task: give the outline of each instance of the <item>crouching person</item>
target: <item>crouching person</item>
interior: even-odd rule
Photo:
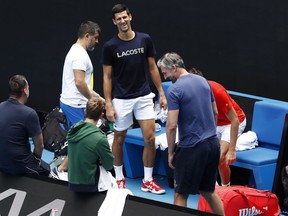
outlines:
[[[98,192],[98,185],[100,173],[100,164],[106,170],[110,170],[113,168],[114,158],[110,149],[108,141],[104,133],[96,126],[98,119],[102,117],[105,105],[105,102],[99,97],[93,97],[88,100],[85,113],[86,117],[85,121],[80,121],[71,127],[67,135],[69,160],[68,165],[69,169],[68,174],[68,186],[70,190],[77,192]]]

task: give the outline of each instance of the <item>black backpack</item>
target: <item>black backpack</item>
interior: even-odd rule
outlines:
[[[104,133],[106,136],[111,133],[114,132],[110,130],[110,127],[107,119],[106,121],[106,118],[102,118],[98,121],[97,125]],[[98,125],[99,124],[101,125]]]
[[[51,112],[46,115],[44,124],[42,128],[43,139],[44,143],[44,148],[48,150],[53,152],[57,152],[63,147],[65,142],[66,142],[66,137],[68,130],[68,126],[66,116],[61,112],[60,111],[58,107],[55,107]]]

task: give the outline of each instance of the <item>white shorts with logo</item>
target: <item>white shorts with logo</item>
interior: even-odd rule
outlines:
[[[219,141],[221,141],[222,140],[227,142],[230,143],[230,135],[231,123],[230,125],[218,126],[217,127],[217,136]],[[239,125],[238,133],[238,137],[242,134],[245,129],[246,125],[246,117]]]
[[[136,98],[130,99],[119,99],[115,98],[112,100],[113,106],[116,112],[116,116],[114,124],[114,129],[118,131],[123,131],[129,128],[133,123],[133,113],[137,120],[142,120],[155,119],[154,108],[153,98],[155,97],[155,93],[150,93],[150,94]]]

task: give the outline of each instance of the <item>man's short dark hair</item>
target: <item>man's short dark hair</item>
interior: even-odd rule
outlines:
[[[83,38],[87,32],[90,35],[94,35],[97,31],[100,35],[101,31],[101,29],[99,25],[97,23],[90,21],[86,21],[82,22],[78,30],[78,38]]]
[[[198,69],[196,68],[192,68],[187,72],[191,73],[204,77],[203,73]]]
[[[28,85],[27,79],[22,75],[15,75],[11,77],[9,81],[9,92],[10,96],[14,96],[18,98],[21,97],[22,94],[24,90]]]
[[[125,11],[126,11],[129,16],[130,14],[130,12],[128,7],[124,4],[117,4],[113,6],[112,11],[112,16],[113,20],[115,18],[115,14],[118,13]]]

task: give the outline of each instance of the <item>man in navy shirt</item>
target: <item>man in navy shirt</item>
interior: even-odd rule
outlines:
[[[104,85],[103,83],[106,106],[106,116],[110,122],[114,122],[114,140],[112,146],[112,151],[115,157],[114,165],[117,183],[119,188],[125,188],[125,179],[122,171],[123,161],[123,143],[126,136],[127,130],[133,123],[133,114],[138,121],[142,131],[145,144],[143,153],[144,177],[141,189],[147,191],[157,194],[165,193],[164,189],[157,185],[152,176],[153,169],[156,152],[155,145],[155,119],[153,105],[153,99],[155,95],[151,92],[148,79],[149,73],[159,93],[161,108],[166,109],[167,103],[163,89],[159,72],[154,58],[155,54],[155,49],[152,40],[148,34],[132,31],[131,24],[132,16],[126,5],[118,4],[112,8],[112,16],[113,23],[118,27],[118,34],[104,44],[102,57],[103,65]]]
[[[42,151],[44,147],[42,133],[37,113],[31,108],[24,105],[29,97],[29,86],[25,77],[21,75],[16,75],[10,78],[9,85],[10,94],[9,99],[0,104],[0,171],[12,174],[23,174],[27,173],[48,176],[50,172],[50,166],[45,162],[41,160]],[[30,136],[32,138],[34,145],[34,151],[32,154],[29,140]]]

